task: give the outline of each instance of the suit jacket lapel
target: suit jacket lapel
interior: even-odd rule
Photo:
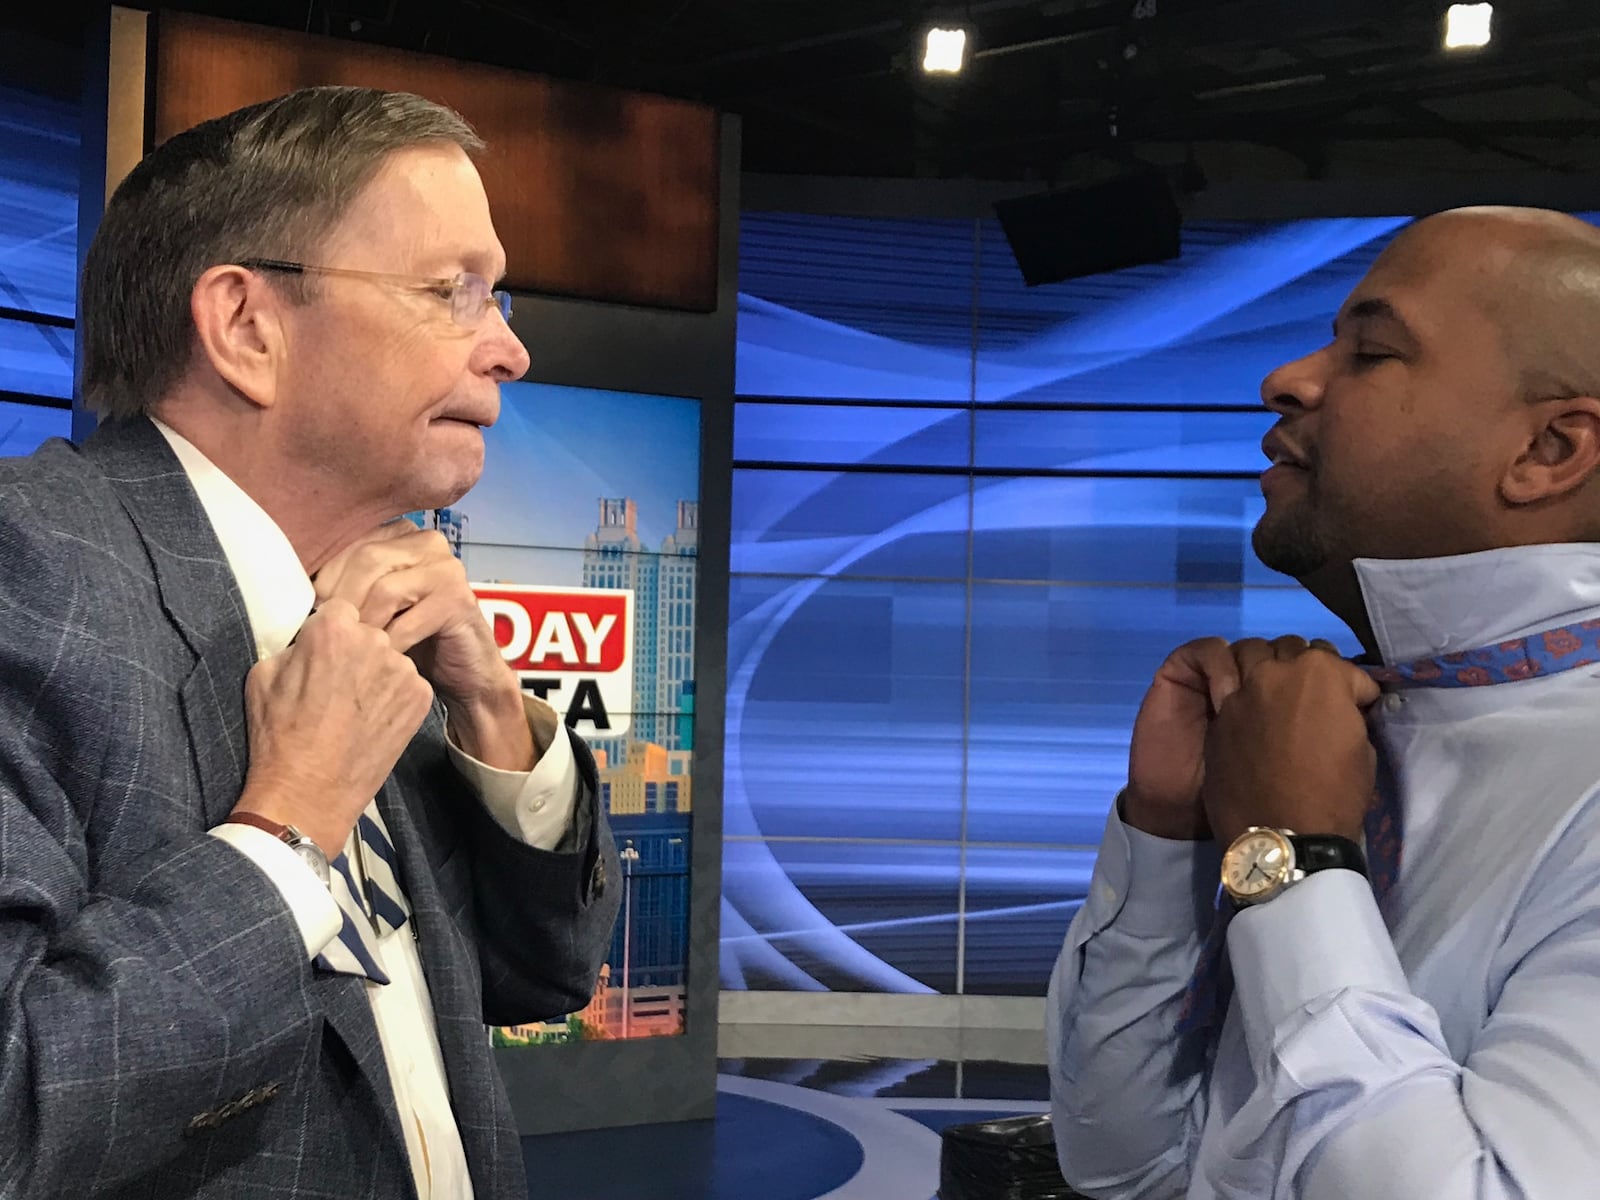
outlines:
[[[313,993],[322,1007],[332,1037],[346,1049],[353,1060],[367,1100],[381,1115],[382,1135],[388,1137],[396,1151],[404,1157],[408,1152],[385,1056],[366,989],[367,982],[359,977],[314,971]]]
[[[85,445],[84,452],[104,473],[142,540],[150,562],[163,609],[196,658],[195,668],[180,690],[200,782],[203,819],[208,828],[230,812],[242,786],[249,758],[243,702],[244,679],[254,662],[254,640],[242,598],[228,562],[185,472],[164,438],[150,421],[142,418],[102,425]]]

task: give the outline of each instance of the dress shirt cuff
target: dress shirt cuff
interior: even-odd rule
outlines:
[[[237,823],[227,823],[208,830],[211,835],[233,846],[258,866],[279,891],[290,910],[305,942],[308,960],[313,959],[336,937],[342,927],[342,915],[329,890],[306,863],[282,841],[261,829]]]
[[[1109,817],[1086,904],[1097,916],[1094,924],[1102,929],[1114,916],[1120,929],[1135,936],[1171,936],[1198,927],[1203,914],[1211,909],[1220,877],[1220,853],[1214,841],[1191,841],[1160,838],[1129,826],[1120,818],[1120,796]]]
[[[530,772],[506,771],[486,765],[461,750],[447,732],[447,750],[457,771],[475,788],[486,810],[508,835],[534,848],[554,851],[571,826],[579,783],[578,769],[567,734],[558,713],[542,700],[524,694],[524,708],[539,758]]]
[[[1228,928],[1228,950],[1252,1063],[1272,1062],[1279,1035],[1289,1019],[1317,1001],[1354,988],[1406,995],[1410,989],[1366,877],[1353,870],[1329,869],[1310,876],[1268,902],[1239,911]]]

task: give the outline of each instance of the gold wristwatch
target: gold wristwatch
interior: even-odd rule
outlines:
[[[1365,857],[1356,842],[1338,835],[1301,835],[1288,830],[1252,825],[1234,840],[1222,856],[1221,885],[1236,907],[1262,903],[1273,898],[1311,873],[1327,869],[1351,869],[1366,877]]]

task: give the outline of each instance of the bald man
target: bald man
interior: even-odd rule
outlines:
[[[1253,541],[1263,563],[1296,579],[1353,630],[1367,652],[1355,665],[1304,639],[1196,642],[1177,649],[1158,672],[1133,729],[1128,784],[1111,815],[1088,898],[1069,931],[1049,992],[1054,1127],[1064,1176],[1091,1197],[1212,1200],[1560,1200],[1600,1195],[1600,537],[1600,232],[1560,213],[1473,208],[1418,221],[1396,238],[1340,309],[1330,344],[1268,375],[1261,396],[1279,420],[1264,440],[1266,509]]]

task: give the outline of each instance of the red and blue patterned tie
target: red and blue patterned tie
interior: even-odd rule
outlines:
[[[1588,620],[1472,650],[1424,659],[1393,667],[1371,667],[1359,664],[1387,692],[1418,688],[1463,688],[1521,681],[1600,663],[1600,620]],[[1400,877],[1404,830],[1397,785],[1380,749],[1375,794],[1363,824],[1368,872],[1374,895],[1387,922],[1393,924],[1388,902]],[[1185,990],[1176,1031],[1185,1033],[1212,1025],[1231,999],[1232,981],[1225,952],[1226,927],[1233,910],[1219,886],[1215,915],[1195,970]]]

